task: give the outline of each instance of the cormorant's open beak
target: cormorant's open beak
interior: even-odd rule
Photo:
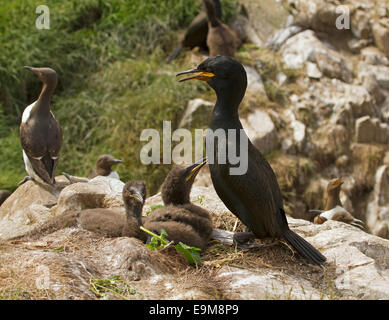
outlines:
[[[132,197],[136,199],[138,201],[143,204],[144,202],[143,196],[138,192],[134,192],[136,193],[130,194],[130,197]]]
[[[204,81],[208,81],[213,77],[216,75],[214,73],[201,71],[197,69],[191,69],[193,70],[189,70],[176,74],[176,77],[182,75],[187,74],[191,74],[191,76],[179,80],[179,82],[181,82],[189,80],[196,79]]]
[[[188,181],[194,179],[197,175],[202,167],[207,163],[207,158],[203,158],[203,159],[198,162],[197,162],[186,169],[187,174],[185,180]]]

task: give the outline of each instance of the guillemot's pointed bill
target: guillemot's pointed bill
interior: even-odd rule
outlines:
[[[55,174],[62,145],[62,129],[50,110],[50,100],[57,84],[57,74],[52,68],[36,68],[25,66],[24,68],[34,73],[43,83],[42,89],[38,100],[26,107],[23,113],[20,128],[20,134],[23,151],[23,156],[26,170],[30,177],[34,180],[52,185],[55,184]]]

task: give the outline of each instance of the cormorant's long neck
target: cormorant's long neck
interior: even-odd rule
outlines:
[[[342,204],[339,197],[339,192],[335,192],[337,193],[332,193],[328,194],[327,202],[325,207],[325,211],[328,210],[330,210],[337,206],[337,205],[342,206]]]
[[[216,27],[220,25],[220,21],[218,20],[217,15],[213,1],[209,0],[205,0],[206,13],[207,13],[208,20],[212,27]]]
[[[35,108],[36,112],[41,113],[49,113],[50,111],[50,103],[51,97],[55,89],[56,85],[56,84],[49,82],[51,83],[43,83],[43,86],[39,97],[35,105]]]
[[[216,0],[212,1],[214,2],[215,9],[217,17],[221,18],[222,16],[222,10],[220,0]]]
[[[239,118],[238,108],[244,96],[245,90],[242,90],[242,92],[236,92],[236,90],[233,89],[229,90],[221,90],[216,91],[217,99],[213,112],[211,124],[211,128],[216,130],[216,127],[221,127],[221,123],[228,127],[225,129],[231,128],[231,129],[240,127],[241,126]],[[224,119],[221,121],[219,120]]]

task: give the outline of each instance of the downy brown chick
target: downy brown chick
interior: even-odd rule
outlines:
[[[204,209],[191,203],[190,200],[190,192],[196,176],[201,168],[205,165],[206,161],[205,159],[198,163],[194,164],[188,167],[174,166],[165,179],[162,186],[162,197],[165,207],[154,210],[144,220],[144,227],[159,234],[163,228],[168,234],[167,238],[175,243],[182,242],[188,245],[203,249],[205,248],[212,235],[212,221],[208,212]]]
[[[144,232],[140,230],[141,222],[141,217],[143,206],[146,196],[146,186],[144,181],[130,181],[125,184],[122,193],[126,214],[124,215],[121,210],[115,209],[106,209],[100,208],[88,209],[80,211],[70,211],[51,219],[35,229],[22,236],[16,237],[10,240],[38,239],[43,236],[67,227],[77,227],[94,232],[107,237],[119,237],[123,236],[130,237],[135,237],[145,242],[147,236]]]

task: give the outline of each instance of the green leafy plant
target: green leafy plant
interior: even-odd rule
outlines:
[[[122,280],[121,280],[119,275],[115,275],[108,278],[96,279],[90,279],[90,291],[94,293],[98,297],[102,297],[105,293],[109,292],[122,299],[128,300],[128,295],[133,295],[139,292],[135,289],[130,287]]]
[[[172,243],[167,239],[168,235],[163,228],[160,235],[156,234],[142,226],[141,225],[140,229],[148,234],[152,236],[151,241],[146,245],[149,249],[153,250],[157,250],[165,248]],[[182,252],[185,257],[190,265],[201,265],[201,261],[200,254],[201,249],[195,247],[189,246],[181,242],[177,243],[179,244],[174,245],[177,251]]]

